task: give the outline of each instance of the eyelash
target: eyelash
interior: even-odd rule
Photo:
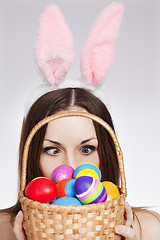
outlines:
[[[86,146],[82,146],[80,149],[80,150],[82,154],[87,156],[88,155],[89,155],[94,152],[97,148],[95,146],[91,145],[84,145]],[[49,147],[45,147],[43,150],[43,152],[50,156],[55,156],[58,154],[53,154],[55,153],[52,154],[48,152],[51,150],[54,150],[52,151],[57,150],[58,150],[58,153],[61,151],[58,147],[50,146]],[[81,151],[85,150],[88,150],[89,148],[89,153],[84,153]]]
[[[86,146],[81,147],[80,151],[82,152],[83,149],[87,150],[88,149],[91,151],[88,153],[81,153],[84,155],[88,155],[95,151],[97,148],[95,146],[91,145],[84,145]]]
[[[50,156],[54,156],[57,154],[50,154],[49,151],[52,150],[58,150],[59,153],[60,151],[61,150],[57,147],[49,146],[50,147],[45,147],[43,150],[43,152]]]

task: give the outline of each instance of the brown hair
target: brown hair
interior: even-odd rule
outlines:
[[[21,137],[19,151],[19,182],[21,178],[22,158],[25,142],[29,134],[32,129],[38,122],[46,117],[54,114],[62,110],[66,110],[72,106],[78,106],[83,108],[87,110],[88,112],[100,117],[105,121],[114,129],[113,123],[109,112],[104,104],[100,100],[87,90],[80,88],[64,88],[66,89],[61,89],[50,92],[42,96],[33,104],[24,120],[22,127]],[[98,150],[100,161],[100,168],[102,175],[102,181],[108,180],[119,186],[119,167],[115,147],[113,142],[110,136],[106,130],[101,126],[97,123],[94,122],[94,124],[98,140]],[[32,141],[29,152],[27,168],[27,178],[26,185],[34,178],[42,175],[39,165],[39,160],[44,136],[47,126],[45,125],[37,132]],[[14,217],[21,208],[19,201],[17,201],[17,204],[10,208],[5,211],[12,213],[10,214]]]

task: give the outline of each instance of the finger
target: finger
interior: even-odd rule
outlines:
[[[126,240],[134,240],[135,238],[135,232],[132,228],[121,225],[119,225],[115,227],[115,232],[119,235],[120,235],[126,238]]]
[[[26,239],[25,235],[23,231],[23,215],[22,211],[19,211],[15,219],[13,230],[15,234],[15,236],[16,236],[18,240],[24,240]]]
[[[130,227],[132,225],[133,221],[133,215],[132,210],[130,206],[126,201],[124,207],[125,216],[123,217],[125,217],[124,224],[125,226]]]

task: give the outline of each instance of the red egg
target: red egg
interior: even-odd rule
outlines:
[[[58,191],[55,183],[49,179],[47,178],[42,177],[38,177],[38,178],[33,179],[27,186],[25,190],[25,196],[29,199],[43,203],[46,203],[51,202],[57,197]]]

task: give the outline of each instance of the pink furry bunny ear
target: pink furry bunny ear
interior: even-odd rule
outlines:
[[[88,85],[96,85],[100,83],[105,77],[112,63],[114,55],[115,42],[118,35],[123,14],[123,8],[121,4],[113,4],[103,12],[91,30],[88,37],[85,42],[82,50],[81,59],[81,67],[82,77]]]
[[[65,76],[71,65],[73,61],[74,55],[73,38],[70,30],[63,15],[60,10],[56,5],[48,5],[45,10],[40,21],[35,50],[37,64],[46,82],[53,86],[57,86]]]

